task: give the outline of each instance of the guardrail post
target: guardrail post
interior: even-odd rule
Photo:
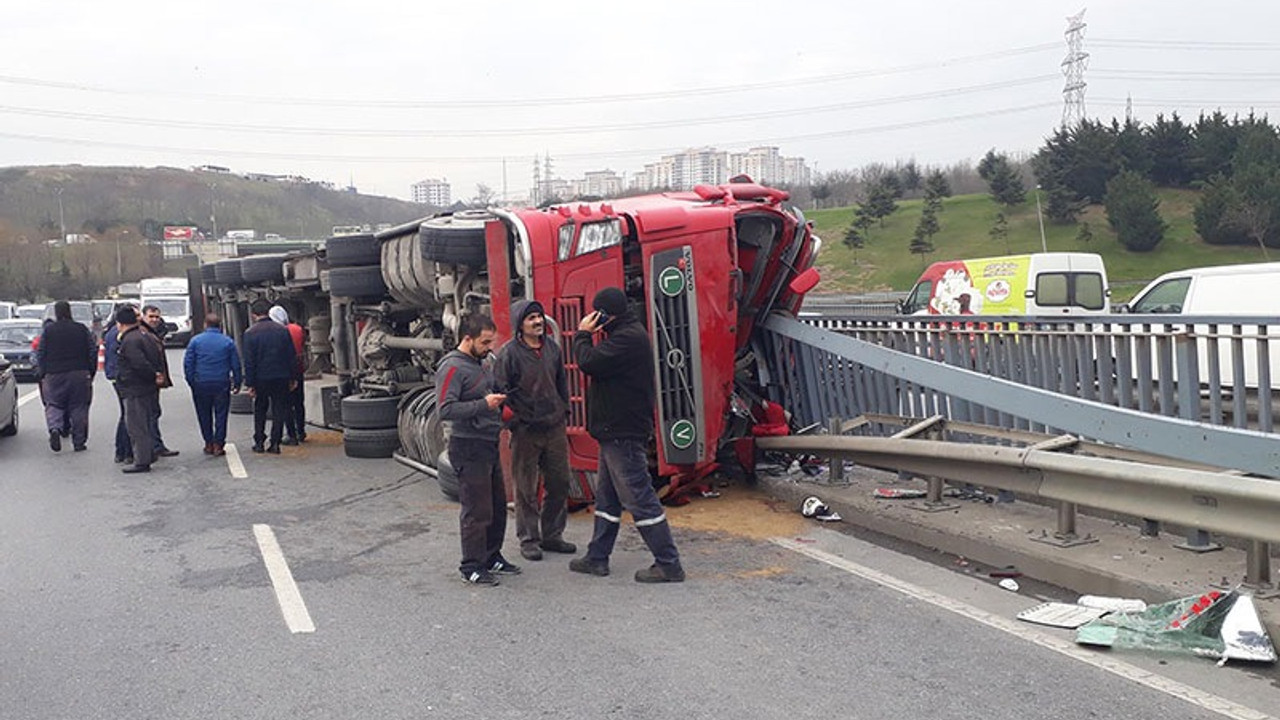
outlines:
[[[845,479],[844,470],[844,458],[838,455],[833,454],[829,461],[829,466],[828,483],[832,485],[848,485],[849,481]],[[838,417],[829,417],[828,426],[829,433],[833,436],[837,436],[842,434],[843,426],[842,420]]]
[[[1189,551],[1197,553],[1204,553],[1222,550],[1223,546],[1219,543],[1213,542],[1209,533],[1201,529],[1194,528],[1187,531],[1185,542],[1174,545],[1175,548]]]
[[[1161,521],[1143,518],[1139,536],[1153,538],[1159,537],[1161,530]]]
[[[1089,534],[1082,537],[1078,535],[1076,530],[1077,504],[1069,502],[1059,502],[1057,506],[1057,527],[1054,533],[1050,534],[1042,530],[1041,536],[1031,538],[1034,541],[1052,545],[1063,548],[1072,547],[1099,542],[1097,538]]]
[[[1270,562],[1270,544],[1265,541],[1251,541],[1247,549],[1245,581],[1242,586],[1252,591],[1255,596],[1262,599],[1280,596],[1280,589],[1272,581]]]

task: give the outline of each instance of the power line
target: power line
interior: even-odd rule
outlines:
[[[529,127],[451,131],[425,131],[284,126],[182,120],[57,110],[6,105],[0,105],[0,113],[58,119],[192,130],[216,130],[267,134],[391,138],[459,138],[577,134],[671,128],[798,116],[960,96],[1039,83],[1057,77],[1052,74],[1043,75],[942,90],[834,104],[706,117],[610,124],[550,127]]]
[[[1208,71],[1165,69],[1142,69],[1132,70],[1103,68],[1093,71],[1100,76],[1105,76],[1111,79],[1131,78],[1161,80],[1174,80],[1183,79],[1191,81],[1204,80],[1245,81],[1268,80],[1275,80],[1280,79],[1280,72],[1224,71]]]
[[[375,156],[292,153],[204,148],[187,148],[13,133],[0,131],[0,138],[85,147],[99,147],[157,153],[177,153],[206,156],[338,162],[388,163],[443,163],[447,162],[498,163],[510,155],[492,156],[411,156],[405,155]],[[770,143],[778,143],[882,133],[1021,113],[1056,106],[1055,101],[930,119],[815,133],[724,142],[719,144],[729,147],[747,147]],[[660,155],[681,150],[681,145],[661,148],[556,154],[560,159],[589,159]]]
[[[1040,52],[1057,47],[1052,42],[922,63],[773,81],[756,81],[727,85],[646,93],[511,99],[443,100],[336,99],[330,98],[276,97],[190,92],[186,91],[107,87],[88,84],[10,75],[0,75],[0,83],[53,89],[116,95],[183,98],[224,102],[249,103],[257,105],[369,108],[429,109],[507,108],[631,102],[750,92],[767,89],[788,88],[916,72]]]
[[[1205,41],[1096,38],[1091,40],[1092,45],[1102,47],[1110,47],[1143,50],[1162,50],[1175,49],[1217,51],[1273,51],[1280,50],[1280,43],[1268,42]]]

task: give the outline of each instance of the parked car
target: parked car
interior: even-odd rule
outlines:
[[[14,318],[38,319],[42,319],[44,316],[46,304],[41,303],[39,304],[31,304],[19,306],[15,314]]]
[[[4,358],[0,358],[0,436],[13,436],[18,432],[19,415],[17,382],[13,370],[12,364]]]
[[[5,320],[14,318],[18,307],[16,303],[4,301],[0,301],[0,320]]]
[[[0,320],[0,357],[10,364],[12,372],[18,380],[35,381],[38,375],[35,360],[35,343],[42,331],[44,321],[27,319]]]

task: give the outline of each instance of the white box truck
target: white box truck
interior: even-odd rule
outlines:
[[[139,296],[142,306],[154,305],[159,308],[162,317],[168,328],[168,333],[165,338],[166,344],[184,346],[190,340],[192,332],[191,308],[187,279],[178,277],[158,277],[139,280]]]

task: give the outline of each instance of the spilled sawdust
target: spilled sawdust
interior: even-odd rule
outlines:
[[[755,489],[733,486],[720,489],[721,496],[717,498],[696,498],[687,505],[667,509],[667,516],[673,526],[692,530],[723,533],[757,539],[765,539],[782,536],[792,536],[803,531],[807,521],[794,508]]]

